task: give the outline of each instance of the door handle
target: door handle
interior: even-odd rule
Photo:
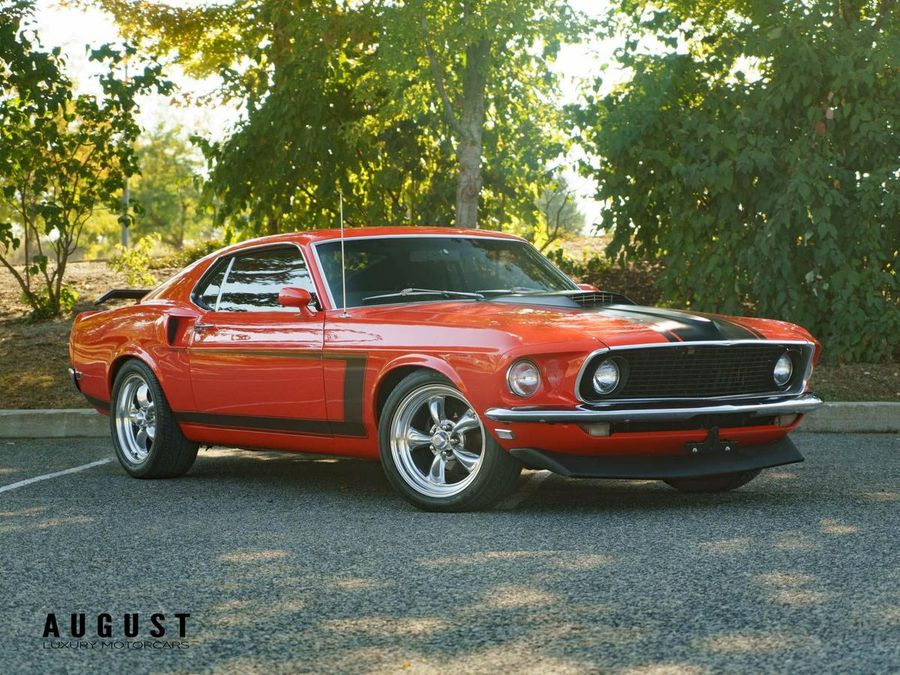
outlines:
[[[214,326],[213,324],[199,323],[199,322],[194,324],[193,329],[195,333],[201,333],[206,330],[213,328]]]

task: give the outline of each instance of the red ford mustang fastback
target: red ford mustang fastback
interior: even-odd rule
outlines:
[[[189,470],[201,444],[335,454],[379,460],[394,488],[417,506],[435,511],[484,508],[511,490],[523,466],[575,477],[660,479],[684,491],[725,491],[747,483],[764,468],[803,460],[787,434],[821,401],[809,392],[809,381],[820,347],[805,329],[781,321],[708,315],[638,306],[622,295],[579,287],[522,239],[500,233],[424,228],[348,229],[343,245],[338,231],[316,231],[274,236],[234,245],[202,259],[152,291],[113,291],[103,298],[132,297],[138,303],[77,316],[70,341],[72,379],[91,404],[108,415],[116,454],[129,475],[145,478],[178,476]]]

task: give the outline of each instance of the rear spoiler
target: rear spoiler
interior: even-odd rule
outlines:
[[[111,300],[126,299],[140,300],[149,293],[153,289],[128,289],[122,288],[120,289],[113,289],[108,291],[95,300],[94,304],[99,305],[103,304]]]

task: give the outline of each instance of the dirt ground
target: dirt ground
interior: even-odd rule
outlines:
[[[0,409],[32,408],[86,408],[86,402],[70,383],[67,372],[68,362],[67,342],[73,317],[44,322],[32,323],[27,321],[27,311],[21,303],[19,290],[12,276],[4,269],[0,269]],[[880,364],[859,364],[843,366],[821,365],[814,377],[814,389],[828,400],[885,400],[900,401],[900,362]],[[67,276],[68,281],[76,288],[80,299],[76,311],[88,309],[95,298],[110,288],[128,286],[124,278],[109,269],[104,263],[92,262],[71,263]],[[162,272],[157,275],[163,280],[168,273]]]

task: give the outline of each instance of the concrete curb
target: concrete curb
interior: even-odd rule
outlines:
[[[900,402],[836,402],[825,403],[822,407],[807,415],[798,428],[803,431],[833,433],[900,433]]]
[[[100,414],[93,409],[35,409],[33,410],[0,410],[0,438],[84,438],[105,437],[109,435],[109,418]]]
[[[70,409],[66,410],[39,409],[35,410],[0,410],[0,438],[90,438],[109,437],[109,419],[92,409]],[[900,402],[836,402],[826,404],[821,408],[809,414],[800,426],[800,431],[827,433],[900,433]]]

